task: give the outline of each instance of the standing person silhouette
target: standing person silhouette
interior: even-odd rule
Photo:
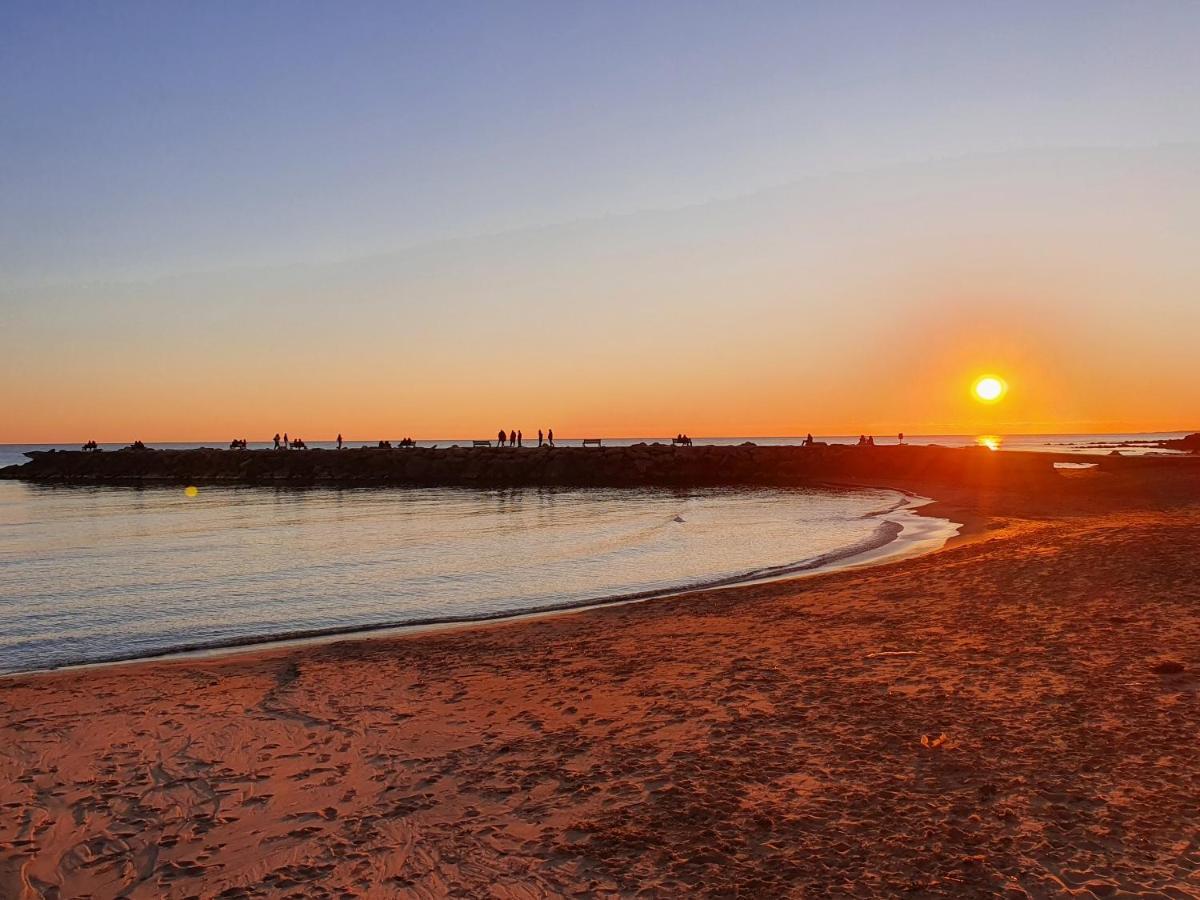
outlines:
[[[338,433],[336,440],[337,449],[340,450],[343,446],[343,438],[341,433]]]
[[[498,440],[497,447],[501,448],[505,445],[507,438],[505,431],[501,428],[498,433]]]
[[[538,448],[542,447],[544,443],[544,437],[543,432],[539,427],[538,434]]]
[[[905,433],[901,432],[898,435],[898,443],[903,444],[904,440],[904,434]]]
[[[288,434],[285,432],[283,436],[283,449],[289,449],[289,441]]]
[[[554,433],[552,428],[548,430],[548,442],[551,447],[555,446],[554,445]]]
[[[523,432],[520,430],[518,430],[517,435],[517,447],[519,448],[523,446]]]
[[[273,439],[274,445],[274,449],[277,450],[280,448],[280,442],[281,438],[279,433],[276,433]]]
[[[517,438],[516,431],[514,430],[510,432],[509,441],[509,446],[514,447],[516,446]]]

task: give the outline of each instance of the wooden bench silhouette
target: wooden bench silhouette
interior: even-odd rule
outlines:
[[[601,447],[602,445],[602,439],[598,438],[590,438],[582,440],[582,446],[586,447],[590,445],[592,446]]]

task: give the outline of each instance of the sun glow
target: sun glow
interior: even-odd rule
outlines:
[[[1003,379],[996,376],[989,375],[981,377],[975,381],[972,390],[973,395],[982,402],[993,403],[1001,399],[1007,391],[1007,386]]]

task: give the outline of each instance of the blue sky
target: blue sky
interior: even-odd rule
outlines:
[[[77,280],[138,278],[186,271],[351,258],[429,241],[647,209],[676,207],[736,195],[807,175],[1031,147],[1137,146],[1200,140],[1200,3],[452,3],[7,3],[0,10],[0,277],[8,286]]]

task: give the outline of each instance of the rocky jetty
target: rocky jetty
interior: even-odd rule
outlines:
[[[642,444],[626,447],[371,449],[293,451],[200,449],[186,450],[129,449],[112,452],[45,451],[29,453],[29,463],[0,470],[0,477],[42,482],[88,484],[191,484],[234,483],[289,486],[336,485],[396,485],[502,487],[529,486],[642,486],[797,485],[836,481],[901,484],[947,481],[961,483],[987,482],[1003,472],[1005,483],[1032,482],[1056,477],[1051,454],[994,453],[983,448],[953,449],[935,447],[765,446],[754,445],[677,447],[661,444]]]

